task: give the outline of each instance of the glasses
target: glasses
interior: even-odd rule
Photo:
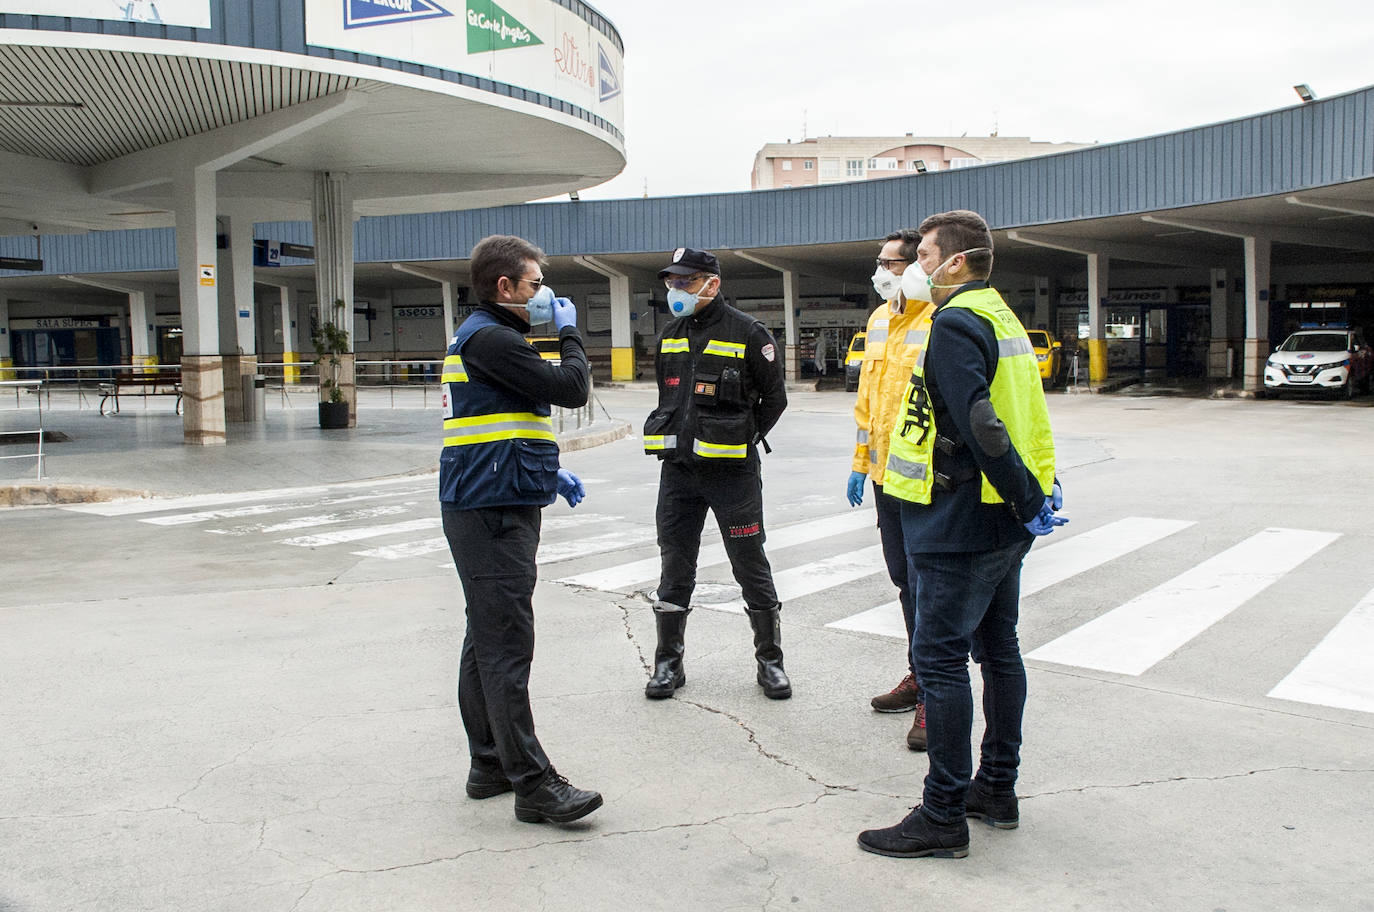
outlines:
[[[701,280],[709,280],[710,276],[703,274],[697,274],[690,276],[673,276],[665,278],[665,284],[667,287],[679,290],[686,290],[692,285]]]
[[[904,258],[877,258],[876,263],[878,267],[890,270],[893,264],[906,263],[912,262],[908,259]]]
[[[520,282],[527,282],[531,284],[536,292],[540,289],[544,282],[542,277],[539,279],[534,279],[520,278],[512,280],[518,284]]]

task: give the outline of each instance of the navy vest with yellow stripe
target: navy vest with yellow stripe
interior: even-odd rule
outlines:
[[[525,399],[470,378],[462,363],[462,350],[474,333],[485,327],[502,325],[493,317],[480,309],[467,318],[457,331],[447,351],[443,369],[444,446],[440,458],[440,501],[460,509],[528,505],[546,506],[556,498],[559,453],[548,404]]]

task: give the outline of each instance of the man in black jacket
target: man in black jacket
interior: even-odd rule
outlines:
[[[680,247],[659,276],[667,284],[669,310],[677,317],[661,335],[655,361],[660,403],[645,423],[644,449],[662,460],[656,523],[663,567],[654,608],[657,631],[655,669],[645,691],[649,699],[667,698],[686,682],[683,663],[685,625],[694,588],[701,535],[708,507],[714,514],[753,629],[758,682],[769,699],[784,699],[792,696],[780,645],[780,607],[764,547],[760,461],[756,445],[774,426],[787,405],[780,358],[773,337],[760,322],[717,299],[721,284],[718,258],[708,252]]]
[[[467,627],[462,649],[458,698],[472,760],[465,792],[476,800],[515,790],[515,816],[522,821],[566,823],[583,817],[602,805],[601,794],[575,788],[554,770],[536,737],[527,688],[534,647],[533,595],[542,510],[560,494],[574,507],[585,494],[580,480],[559,465],[559,452],[550,416],[552,405],[579,407],[588,400],[589,372],[572,301],[554,297],[542,280],[543,251],[517,236],[494,236],[483,239],[472,251],[471,274],[481,307],[464,321],[449,346],[443,370],[444,447],[440,459],[440,495],[443,526],[466,598]],[[543,359],[524,338],[531,325],[551,319],[559,331],[562,359],[558,365]]]

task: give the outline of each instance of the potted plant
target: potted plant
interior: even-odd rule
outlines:
[[[319,426],[326,429],[345,428],[349,426],[349,404],[346,400],[340,384],[341,361],[340,356],[349,353],[348,332],[339,326],[339,318],[346,306],[344,300],[335,300],[334,305],[335,321],[322,321],[312,335],[312,339],[317,357],[314,362],[318,373],[320,389],[319,416]]]

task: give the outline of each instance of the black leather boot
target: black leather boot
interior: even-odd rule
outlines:
[[[683,665],[685,624],[689,610],[663,610],[656,605],[654,609],[657,631],[657,644],[655,652],[655,669],[645,689],[645,696],[650,699],[660,699],[671,697],[675,690],[685,685],[686,681]]]
[[[791,684],[783,667],[783,655],[780,645],[780,604],[770,609],[746,609],[754,634],[755,653],[758,667],[757,681],[769,699],[788,699],[792,694]]]

